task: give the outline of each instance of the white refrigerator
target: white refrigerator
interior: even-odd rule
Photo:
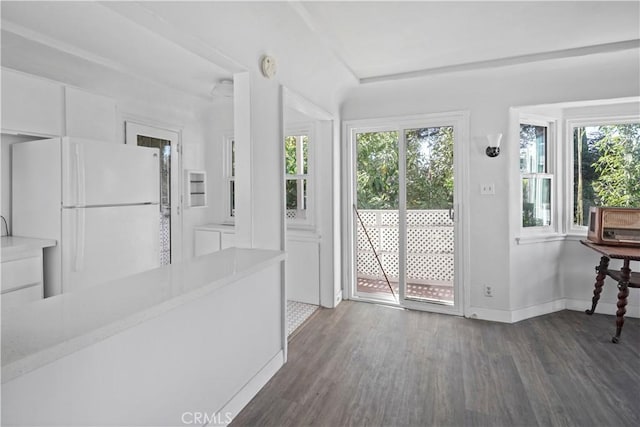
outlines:
[[[83,139],[65,137],[12,144],[12,201],[13,235],[56,239],[57,245],[44,252],[44,275],[45,297],[72,291],[158,267],[160,263],[159,208],[159,153],[158,149]]]

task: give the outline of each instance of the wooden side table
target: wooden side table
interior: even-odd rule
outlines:
[[[613,344],[619,341],[621,332],[624,322],[624,315],[626,312],[627,298],[629,294],[629,288],[640,288],[640,273],[636,272],[632,272],[629,266],[631,261],[640,261],[640,248],[632,247],[612,246],[596,244],[586,240],[580,240],[582,244],[594,250],[602,255],[600,263],[596,268],[597,273],[591,308],[585,311],[588,315],[593,314],[597,305],[604,282],[607,275],[617,281],[619,290],[618,297],[616,317],[616,333],[612,340]],[[609,261],[612,259],[623,259],[623,266],[619,271],[613,270],[609,270]]]

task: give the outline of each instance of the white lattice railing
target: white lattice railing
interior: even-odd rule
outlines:
[[[452,283],[454,272],[454,230],[452,221],[448,210],[409,210],[407,214],[407,279],[414,283]],[[398,211],[392,210],[359,210],[360,217],[365,226],[374,247],[390,280],[398,280],[399,253]],[[382,278],[383,274],[374,255],[374,251],[365,234],[359,221],[356,217],[357,229],[357,271],[359,277]]]

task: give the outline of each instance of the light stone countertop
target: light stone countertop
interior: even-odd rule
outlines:
[[[1,255],[2,261],[7,261],[20,258],[23,254],[31,252],[35,250],[41,250],[44,248],[54,246],[56,245],[56,241],[52,239],[44,239],[15,236],[2,236],[0,240],[1,244]]]
[[[180,263],[161,267],[124,278],[34,302],[2,313],[2,383],[84,348],[202,296],[285,259],[285,252],[270,250],[230,248]]]

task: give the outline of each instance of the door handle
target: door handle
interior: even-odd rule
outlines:
[[[455,210],[452,206],[452,208],[449,208],[449,217],[451,221],[452,219],[452,222],[455,218]]]

